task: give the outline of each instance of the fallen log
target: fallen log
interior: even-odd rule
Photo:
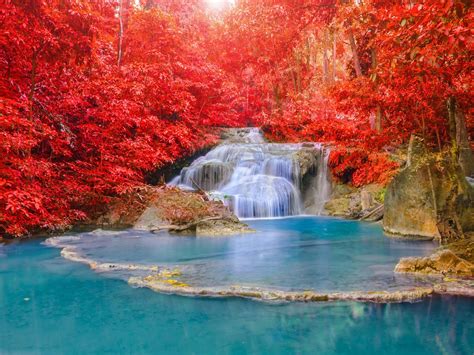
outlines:
[[[360,217],[359,220],[366,220],[374,215],[379,212],[383,211],[385,205],[381,204],[380,205],[376,207],[370,211],[366,214]],[[376,221],[377,220],[382,219],[380,218],[384,215],[382,213],[382,216],[377,217]]]

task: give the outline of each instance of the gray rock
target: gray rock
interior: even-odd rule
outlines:
[[[147,230],[147,231],[159,229],[161,226],[167,224],[159,218],[160,213],[156,206],[152,205],[147,207],[140,217],[138,219],[134,225],[135,229],[143,230]]]

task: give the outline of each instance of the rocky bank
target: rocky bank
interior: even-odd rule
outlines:
[[[474,278],[474,233],[470,233],[466,239],[465,239],[441,246],[436,252],[429,256],[425,257],[420,257],[402,258],[397,265],[395,269],[396,272],[405,273],[440,275],[463,278]]]
[[[133,193],[127,198],[123,198],[109,205],[108,212],[102,215],[94,224],[99,228],[132,228],[154,232],[167,231],[181,235],[213,236],[239,234],[253,232],[253,230],[243,223],[220,201],[211,200],[204,192],[196,192],[184,191],[177,188],[163,186],[159,187],[152,187],[148,186],[139,193]]]

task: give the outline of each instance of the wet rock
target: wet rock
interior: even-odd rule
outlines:
[[[359,219],[364,221],[373,222],[379,221],[383,218],[384,212],[384,206],[385,205],[381,204],[374,207],[361,211]]]
[[[441,250],[427,257],[423,257],[419,258],[415,257],[407,258],[402,258],[396,266],[395,271],[402,273],[440,274],[447,275],[453,275],[467,277],[474,277],[474,264],[459,257],[450,250]]]
[[[317,156],[319,155],[319,151],[315,149],[314,144],[313,145],[305,147],[293,154],[293,158],[298,166],[300,178],[300,189],[305,213],[312,214],[317,214],[314,209],[317,184],[315,180],[318,163]]]
[[[428,152],[421,138],[412,136],[409,147],[408,157],[406,165],[388,186],[385,196],[384,230],[389,233],[398,235],[434,238],[444,243],[463,238],[465,232],[474,230],[474,189],[468,184],[458,163],[453,160],[448,152],[436,154]]]
[[[357,188],[342,184],[337,184],[333,189],[332,198],[325,204],[325,208],[329,215],[342,217],[352,219],[362,219],[370,221],[379,221],[383,216],[383,208],[380,208],[382,202],[379,197],[383,194],[384,189],[381,185],[373,184],[368,185],[361,188]]]
[[[300,188],[304,209],[304,213],[318,215],[324,213],[324,203],[329,198],[331,191],[331,183],[327,165],[329,150],[323,146],[312,143],[304,143],[298,151],[293,154],[293,158],[296,162],[298,166],[300,179]]]
[[[428,297],[434,293],[433,287],[414,288],[392,291],[357,291],[326,293],[320,293],[312,290],[304,291],[287,291],[254,287],[248,287],[236,285],[227,287],[194,287],[183,282],[178,279],[171,283],[159,276],[157,277],[131,277],[128,282],[132,285],[139,287],[146,287],[158,292],[179,294],[189,296],[224,297],[238,297],[264,301],[314,302],[340,301],[344,300],[366,302],[386,303],[413,302]]]
[[[221,139],[229,143],[264,143],[265,141],[262,134],[261,130],[259,128],[251,127],[245,127],[243,128],[226,128],[221,131]]]
[[[434,292],[438,294],[442,294],[455,295],[466,297],[474,297],[474,281],[471,280],[445,279],[445,281],[434,285]]]
[[[181,182],[196,189],[198,188],[207,191],[217,190],[220,185],[227,183],[233,173],[233,169],[232,165],[224,162],[213,160],[209,161],[203,161],[202,163],[194,165],[191,172],[189,168],[184,168],[181,172]]]
[[[304,147],[295,153],[294,152],[293,156],[297,163],[299,167],[300,173],[303,180],[308,173],[315,173],[318,164],[317,157],[319,150],[315,149],[314,145],[309,147]]]
[[[359,190],[358,189],[349,185],[343,184],[335,184],[335,186],[333,186],[333,191],[332,196],[333,198],[337,198],[344,197],[353,193],[355,193]]]

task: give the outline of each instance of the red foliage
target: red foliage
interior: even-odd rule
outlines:
[[[111,197],[128,192],[143,183],[144,174],[213,142],[215,138],[208,130],[209,126],[234,124],[234,115],[225,104],[229,93],[220,70],[206,59],[205,49],[199,46],[200,38],[190,34],[194,30],[186,25],[179,25],[174,17],[157,9],[127,11],[123,58],[117,66],[116,35],[119,25],[115,15],[116,3],[112,1],[91,2],[34,0],[26,2],[8,2],[0,11],[0,213],[0,232],[18,235],[40,229],[64,228],[101,207]]]
[[[329,141],[337,148],[330,157],[334,175],[357,186],[372,182],[386,183],[396,166],[382,152],[407,140],[411,133],[422,134],[431,145],[440,147],[450,142],[446,103],[452,97],[465,114],[469,135],[474,135],[473,102],[473,13],[468,2],[460,0],[395,1],[391,0],[337,1],[242,0],[224,14],[209,16],[202,1],[166,0],[119,1],[41,0],[18,1],[6,0],[0,9],[0,232],[17,235],[41,229],[63,228],[88,215],[114,197],[128,192],[143,184],[143,175],[213,142],[212,126],[261,125],[271,139],[279,141]]]
[[[390,180],[397,171],[399,165],[390,159],[386,153],[372,153],[358,149],[352,150],[342,149],[332,150],[330,155],[329,164],[332,170],[333,176],[337,178],[340,182],[347,183],[351,183],[357,187],[372,183],[376,183],[384,185]]]
[[[231,45],[218,47],[221,52],[233,51],[224,56],[224,69],[237,77],[234,71],[250,67],[255,74],[252,88],[258,88],[259,97],[253,110],[255,122],[262,124],[269,138],[278,141],[316,140],[330,142],[343,149],[368,151],[376,153],[406,142],[411,134],[415,133],[423,136],[430,145],[439,148],[450,143],[446,104],[449,98],[455,98],[459,109],[465,113],[467,128],[471,141],[474,134],[472,76],[474,72],[472,59],[474,47],[472,24],[474,16],[469,4],[460,0],[424,0],[419,2],[382,0],[331,2],[318,1],[306,2],[281,0],[256,2],[240,1],[224,23],[223,38],[231,41]],[[382,172],[385,167],[391,170],[391,164],[379,156],[373,158],[369,153],[366,157],[348,159],[349,168],[359,170],[350,174],[355,185],[373,181],[387,181]],[[249,84],[236,83],[244,88]],[[323,7],[329,11],[319,12]],[[344,163],[340,168],[346,170]]]

